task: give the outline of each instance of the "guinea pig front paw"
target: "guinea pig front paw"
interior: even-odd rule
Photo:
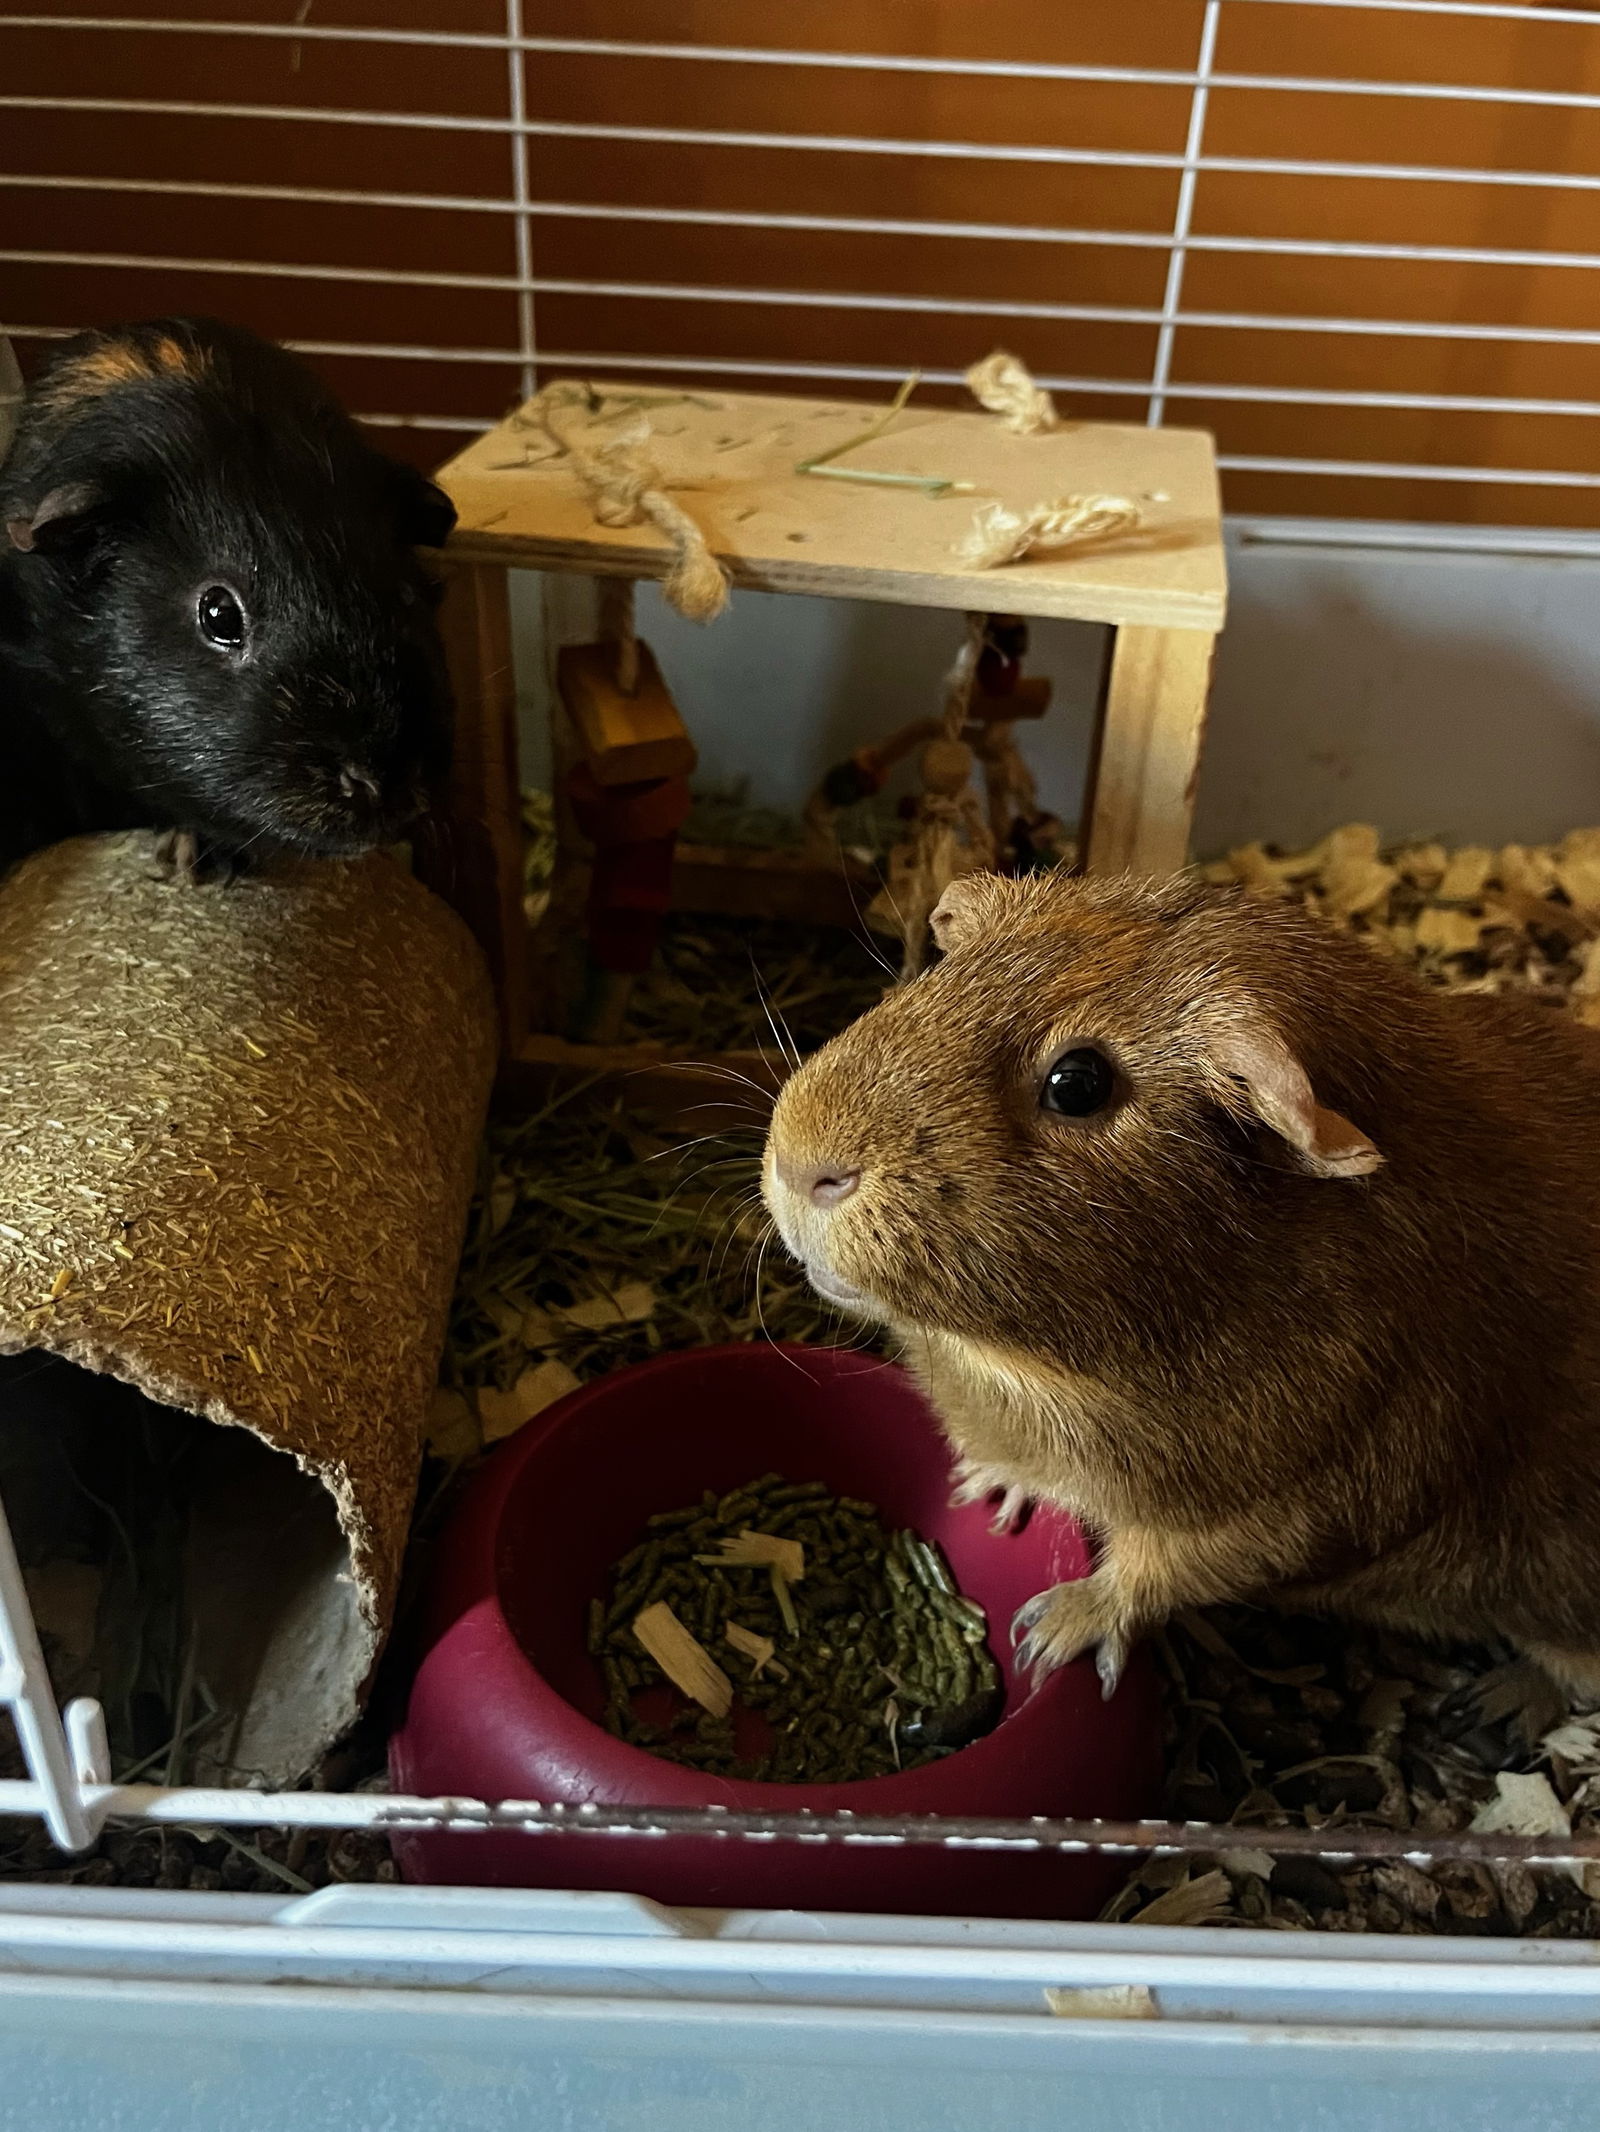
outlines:
[[[241,856],[209,845],[194,830],[168,829],[157,836],[154,849],[155,862],[159,872],[170,879],[192,885],[226,885],[247,869]]]
[[[995,1536],[1020,1530],[1032,1508],[1033,1499],[1025,1488],[1010,1481],[1005,1472],[962,1458],[954,1468],[954,1486],[949,1500],[952,1507],[961,1507],[999,1496],[1000,1500],[989,1528]]]
[[[1504,1724],[1513,1743],[1532,1751],[1545,1734],[1554,1728],[1569,1711],[1569,1698],[1544,1667],[1532,1658],[1522,1656],[1479,1676],[1447,1698],[1438,1716],[1445,1738],[1460,1739],[1479,1727]]]
[[[1035,1687],[1052,1671],[1094,1648],[1103,1694],[1109,1700],[1119,1682],[1135,1637],[1132,1628],[1120,1611],[1100,1572],[1051,1588],[1025,1603],[1013,1618],[1012,1629],[1019,1665],[1030,1673]]]

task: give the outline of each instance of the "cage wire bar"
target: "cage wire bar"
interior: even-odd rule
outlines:
[[[537,355],[531,219],[529,209],[531,201],[522,26],[522,0],[506,0],[506,29],[512,186],[518,289],[517,293],[521,392],[525,401],[535,393]]]
[[[210,118],[504,134],[508,147],[505,195],[0,172],[0,187],[511,215],[516,273],[508,276],[85,251],[0,248],[0,263],[140,269],[514,293],[514,349],[303,338],[290,344],[312,356],[513,367],[531,394],[537,367],[892,385],[914,366],[539,348],[535,305],[542,294],[1155,326],[1151,369],[1143,378],[1040,373],[1052,392],[1126,396],[1157,426],[1173,402],[1206,401],[1453,413],[1600,417],[1600,399],[1370,390],[1187,380],[1172,374],[1184,327],[1600,347],[1600,329],[1197,310],[1183,305],[1186,261],[1197,252],[1595,271],[1600,252],[1198,233],[1193,226],[1199,179],[1209,173],[1600,192],[1600,173],[1212,154],[1204,147],[1209,99],[1215,89],[1440,101],[1600,113],[1600,94],[1485,85],[1220,72],[1213,65],[1224,12],[1287,6],[1375,15],[1600,27],[1596,8],[1510,4],[1510,0],[1205,0],[1192,70],[536,36],[524,33],[522,0],[506,0],[504,33],[47,14],[0,14],[0,29],[482,49],[506,54],[505,117],[193,101],[0,94],[0,110]],[[952,1820],[590,1806],[114,1783],[102,1710],[91,1698],[57,1709],[6,1516],[0,1503],[0,1701],[15,1723],[28,1778],[0,1781],[0,1815],[39,1815],[61,1849],[83,1851],[110,1819],[207,1826],[590,1833],[637,1838],[677,1832],[749,1840],[1221,1855],[1244,1844],[1285,1856],[1560,1866],[1600,1860],[1600,1838],[1212,1826],[1200,1823]],[[528,115],[524,65],[539,54],[1188,88],[1190,100],[1183,153],[553,121]],[[721,146],[968,161],[1174,171],[1180,182],[1167,231],[582,203],[533,197],[528,146],[538,136],[679,146]],[[534,225],[558,219],[1152,250],[1167,254],[1161,306],[1037,303],[540,276],[535,269]],[[1223,470],[1579,488],[1600,487],[1598,471],[1223,453]],[[378,427],[474,432],[493,426],[484,416],[375,409],[360,418]],[[13,339],[50,339],[75,331],[79,320],[0,323]],[[1529,552],[1561,552],[1581,535],[1529,529]],[[960,385],[960,371],[924,368],[928,383]],[[1308,537],[1337,538],[1338,522],[1307,521]]]
[[[1048,390],[1143,398],[1147,422],[1160,423],[1170,400],[1426,412],[1594,417],[1600,401],[1518,395],[1373,392],[1174,379],[1176,336],[1184,327],[1583,347],[1600,345],[1600,329],[1185,309],[1182,297],[1186,259],[1197,251],[1593,270],[1600,255],[1524,248],[1388,244],[1196,233],[1192,227],[1198,181],[1205,173],[1600,191],[1600,173],[1206,154],[1207,101],[1213,89],[1430,100],[1564,111],[1600,111],[1600,94],[1508,86],[1217,71],[1213,62],[1223,12],[1279,6],[1396,16],[1600,27],[1593,8],[1491,4],[1489,0],[1206,0],[1192,70],[525,35],[520,0],[507,0],[503,34],[353,26],[30,14],[0,15],[0,28],[505,50],[510,74],[505,117],[146,99],[0,95],[0,109],[212,118],[499,133],[509,136],[511,180],[505,198],[0,173],[0,185],[512,214],[517,273],[505,276],[95,252],[0,249],[0,263],[138,269],[510,292],[518,297],[518,347],[495,349],[304,340],[292,344],[313,355],[516,365],[527,391],[536,367],[701,372],[736,378],[778,375],[844,383],[904,376],[903,368],[537,349],[533,306],[544,295],[1155,326],[1155,352],[1148,377],[1041,376]],[[1182,154],[1075,147],[1064,143],[993,143],[573,122],[529,117],[521,63],[539,54],[1189,88],[1188,134]],[[729,147],[1175,171],[1180,179],[1173,225],[1165,232],[785,214],[534,200],[529,183],[527,144],[535,136],[678,146]],[[531,232],[537,218],[571,218],[1165,250],[1168,264],[1162,306],[1045,304],[847,291],[770,289],[537,276]],[[1223,452],[1222,470],[1587,490],[1600,487],[1596,470]],[[493,426],[483,415],[419,413],[380,408],[362,416],[377,426],[475,432]],[[11,321],[0,328],[18,339],[55,336],[66,323]],[[928,371],[929,382],[960,382],[955,373]]]
[[[1206,0],[1201,25],[1196,73],[1192,84],[1184,163],[1177,190],[1160,324],[1156,342],[1146,426],[1159,427],[1163,423],[1178,327],[1181,321],[1181,298],[1187,259],[1187,247],[1192,225],[1221,10],[1221,0]]]

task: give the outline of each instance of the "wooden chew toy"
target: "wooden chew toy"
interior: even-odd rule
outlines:
[[[1041,718],[1051,702],[1052,685],[1048,678],[1023,676],[1020,665],[1028,649],[1029,632],[1025,619],[993,613],[986,618],[983,646],[979,656],[973,691],[967,705],[967,720],[989,723]]]
[[[1023,618],[993,614],[987,617],[972,690],[966,709],[967,727],[975,754],[983,769],[989,804],[989,824],[998,859],[1006,870],[1024,870],[1039,861],[1039,843],[1054,819],[1040,814],[1034,781],[1015,744],[1013,730],[1016,720],[1042,718],[1051,701],[1052,685],[1047,678],[1023,676],[1022,665],[1029,643],[1029,627]]]
[[[587,967],[584,991],[574,1013],[571,1034],[575,1040],[611,1044],[620,1038],[634,982],[650,967],[670,900],[675,845],[691,803],[688,780],[698,757],[649,649],[634,634],[632,581],[611,579],[602,584],[601,642],[563,649],[558,658],[557,687],[583,755],[568,775],[565,789],[576,826],[595,848],[587,907]]]
[[[925,917],[949,878],[974,866],[996,864],[1009,871],[1038,865],[1059,824],[1039,811],[1033,778],[1014,742],[1015,721],[1043,716],[1051,697],[1050,681],[1021,674],[1028,643],[1027,624],[1015,616],[974,614],[968,617],[967,642],[948,681],[944,716],[914,722],[829,769],[807,806],[806,822],[813,850],[826,852],[838,811],[880,791],[893,766],[923,742],[918,771],[922,794],[911,807],[911,828],[889,857],[887,889],[868,906],[867,922],[903,938],[905,975],[915,974],[925,949]],[[970,788],[975,767],[983,770],[988,818]]]
[[[692,774],[697,754],[648,646],[636,641],[637,679],[634,691],[624,691],[617,676],[616,648],[603,643],[564,647],[558,655],[557,690],[572,722],[584,757],[598,782],[605,787]]]

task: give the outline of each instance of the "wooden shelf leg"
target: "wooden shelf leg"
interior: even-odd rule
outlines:
[[[514,1056],[526,1036],[528,1017],[528,948],[524,904],[524,867],[515,683],[509,622],[508,575],[505,566],[448,564],[440,624],[456,707],[454,752],[448,798],[443,814],[418,844],[417,873],[462,916],[486,954],[496,989],[504,1054]]]
[[[1117,630],[1084,804],[1083,861],[1085,871],[1157,877],[1180,870],[1186,863],[1215,637],[1210,631],[1125,625]]]

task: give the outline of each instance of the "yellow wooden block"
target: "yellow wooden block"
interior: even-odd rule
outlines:
[[[693,773],[697,760],[696,750],[647,645],[638,643],[638,685],[632,696],[621,691],[615,676],[615,652],[611,646],[595,644],[564,647],[558,655],[557,690],[571,718],[590,769],[601,785],[615,785]]]

